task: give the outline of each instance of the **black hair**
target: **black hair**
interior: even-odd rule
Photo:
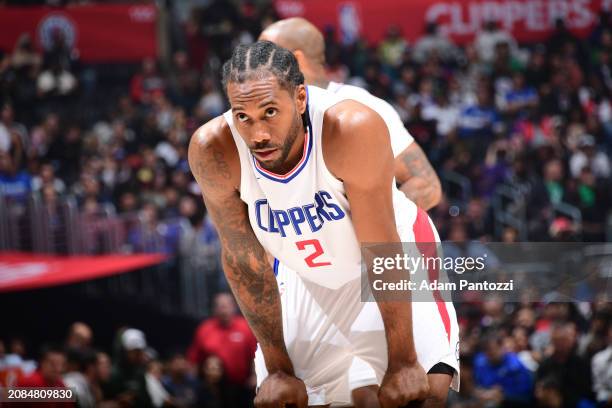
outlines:
[[[65,355],[65,350],[59,344],[53,343],[46,343],[41,346],[39,350],[39,355],[38,353],[39,359],[38,358],[39,363],[40,363],[47,359],[50,354],[60,354]]]
[[[248,45],[240,45],[235,48],[231,58],[223,65],[222,74],[222,81],[224,89],[227,90],[227,84],[230,82],[242,83],[249,79],[258,78],[271,74],[275,77],[282,88],[292,91],[299,85],[304,84],[304,77],[299,68],[298,62],[292,52],[269,41],[258,41]]]

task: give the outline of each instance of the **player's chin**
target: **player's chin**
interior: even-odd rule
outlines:
[[[282,163],[281,151],[278,149],[274,150],[274,151],[264,155],[260,155],[256,153],[254,154],[256,159],[260,165],[262,167],[267,170],[275,172],[279,167]]]

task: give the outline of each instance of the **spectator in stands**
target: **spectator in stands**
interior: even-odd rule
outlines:
[[[394,68],[399,67],[403,56],[408,48],[408,44],[404,37],[402,36],[400,27],[396,25],[391,25],[387,30],[385,37],[378,47],[378,52],[382,62]]]
[[[561,387],[558,381],[553,377],[549,377],[541,380],[537,381],[535,388],[535,392],[536,406],[539,408],[562,408],[565,406]]]
[[[580,356],[590,361],[595,354],[605,349],[608,344],[608,330],[612,322],[610,314],[605,311],[599,311],[594,313],[591,319],[588,332],[584,334],[579,338],[577,351]],[[594,295],[592,293],[589,299],[593,299]]]
[[[30,35],[27,33],[22,33],[19,37],[17,41],[11,57],[11,63],[14,69],[18,70],[27,69],[31,67],[39,67],[42,63],[41,55],[36,52],[33,45]]]
[[[559,159],[552,159],[544,165],[544,184],[548,193],[549,201],[553,204],[558,204],[564,201],[565,192],[564,181],[564,176],[562,164]]]
[[[512,330],[511,337],[512,351],[515,353],[522,364],[534,374],[539,366],[539,354],[532,351],[529,344],[529,333],[524,327],[518,326]]]
[[[191,373],[186,359],[183,353],[174,353],[170,358],[167,364],[167,374],[162,377],[162,384],[172,397],[174,404],[179,407],[195,407],[197,401],[199,384],[197,380]]]
[[[0,193],[9,199],[21,205],[25,205],[26,201],[31,190],[31,176],[26,170],[20,169],[16,169],[11,157],[8,153],[0,152]]]
[[[146,389],[153,407],[176,406],[176,404],[171,396],[162,384],[162,364],[154,356],[148,361],[145,376]]]
[[[157,62],[150,58],[143,59],[141,72],[132,77],[130,84],[130,94],[134,102],[149,106],[152,102],[154,95],[159,95],[163,93],[165,88],[165,80],[158,71]]]
[[[524,74],[520,71],[513,74],[511,87],[503,96],[501,110],[506,114],[514,117],[526,115],[528,112],[537,108],[538,100],[538,95],[536,89],[530,86],[526,85]]]
[[[202,81],[202,95],[195,112],[198,119],[204,122],[209,120],[223,113],[226,105],[223,95],[211,79],[207,78]]]
[[[190,112],[197,102],[199,91],[199,81],[200,83],[199,73],[190,63],[188,54],[183,50],[177,50],[173,56],[173,63],[168,80],[168,94],[173,103],[184,108],[186,110]]]
[[[152,407],[152,401],[148,391],[145,377],[147,360],[145,353],[147,345],[144,333],[138,329],[128,328],[120,332],[119,336],[120,348],[119,360],[115,362],[107,387],[107,397],[118,401],[123,406],[148,407]]]
[[[610,161],[608,156],[603,152],[597,150],[595,139],[592,135],[586,134],[581,137],[578,145],[579,149],[570,157],[570,168],[572,176],[576,178],[579,177],[584,167],[588,167],[597,178],[609,178],[611,173]]]
[[[225,369],[228,383],[241,387],[241,401],[246,404],[254,390],[253,371],[252,365],[256,346],[256,340],[244,318],[236,314],[236,306],[232,295],[228,293],[219,293],[214,300],[213,317],[201,323],[196,330],[191,346],[187,354],[189,361],[200,366],[211,354],[219,357]]]
[[[96,352],[96,375],[98,382],[94,388],[97,403],[100,408],[116,408],[116,402],[110,399],[112,385],[110,382],[112,374],[112,364],[109,356],[103,352]]]
[[[66,386],[74,390],[77,402],[79,408],[92,408],[96,407],[96,392],[95,388],[97,384],[97,368],[96,370],[97,358],[96,353],[92,350],[84,348],[77,348],[73,343],[73,347],[67,349],[67,367],[66,372],[62,378]]]
[[[62,66],[58,61],[54,61],[48,69],[42,71],[37,80],[37,85],[38,95],[43,101],[60,102],[65,101],[66,98],[76,91],[77,85],[77,80],[74,75]]]
[[[54,113],[48,113],[44,118],[42,122],[34,128],[30,134],[30,139],[27,145],[28,146],[27,155],[29,159],[38,159],[46,157],[53,141],[58,137],[60,129],[60,120],[58,114]]]
[[[66,348],[70,349],[79,350],[88,350],[92,343],[93,334],[92,330],[88,324],[81,322],[74,322],[70,327],[68,333],[65,344]]]
[[[577,406],[581,400],[585,400],[591,397],[591,373],[589,367],[589,363],[578,355],[576,351],[577,331],[575,323],[562,322],[560,323],[554,323],[551,333],[552,354],[543,360],[537,372],[537,377],[538,381],[542,381],[548,378],[555,378],[560,387],[563,400],[563,406],[568,408]]]
[[[38,369],[31,374],[19,380],[16,386],[21,387],[66,387],[62,379],[62,375],[66,367],[66,357],[64,351],[58,347],[48,345],[43,347],[38,363]]]
[[[593,391],[596,395],[597,402],[603,407],[612,405],[612,324],[608,326],[607,335],[607,339],[608,347],[593,356],[591,365],[592,369]]]
[[[516,50],[516,43],[514,39],[510,34],[499,27],[499,23],[493,20],[491,20],[484,23],[483,28],[478,34],[475,39],[474,44],[481,60],[488,63],[492,62],[495,55],[495,47],[500,43],[504,43],[509,44],[511,50]]]
[[[0,120],[0,153],[8,154],[10,156],[14,169],[17,170],[21,168],[21,164],[24,151],[24,144],[25,134],[21,136],[19,127],[14,125],[10,119],[12,109],[9,104],[2,108],[2,118],[7,120]]]
[[[227,375],[223,362],[220,358],[215,355],[211,355],[198,365],[198,370],[201,382],[198,394],[197,406],[210,408],[239,407],[247,407],[252,406],[252,402],[241,399],[240,391],[235,386],[228,382]],[[241,400],[245,405],[240,405]]]
[[[530,407],[533,387],[533,379],[531,374],[515,353],[504,351],[502,339],[498,333],[492,333],[485,338],[482,347],[483,351],[475,356],[474,363],[474,377],[476,384],[479,388],[475,394],[485,403],[509,404],[526,407]]]
[[[456,57],[457,50],[456,50],[454,45],[443,35],[439,31],[437,23],[431,21],[426,23],[425,34],[415,43],[412,55],[415,61],[419,63],[423,63],[431,56],[435,54],[445,62],[448,63],[452,63]]]
[[[62,195],[66,191],[66,187],[64,182],[59,178],[55,177],[55,170],[52,164],[48,162],[45,162],[40,165],[39,174],[33,177],[31,185],[33,191],[40,191],[43,187],[47,186],[51,186],[58,195]]]

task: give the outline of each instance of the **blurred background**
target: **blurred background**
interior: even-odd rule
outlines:
[[[612,263],[612,229],[612,186],[610,160],[612,149],[612,22],[607,1],[556,0],[438,1],[235,0],[131,1],[0,0],[0,385],[48,386],[66,384],[76,388],[81,407],[247,407],[255,391],[251,363],[256,341],[235,306],[220,266],[219,242],[187,164],[187,143],[194,130],[228,108],[218,70],[237,44],[253,42],[267,25],[283,17],[304,16],[317,25],[325,35],[329,79],[359,85],[392,104],[441,177],[445,197],[430,213],[442,237],[465,249],[477,242],[573,241],[592,242],[589,267],[609,277]],[[609,287],[587,301],[561,302],[553,297],[541,302],[505,303],[498,299],[480,299],[457,304],[462,341],[461,392],[450,397],[452,407],[581,407],[612,406],[612,312]]]

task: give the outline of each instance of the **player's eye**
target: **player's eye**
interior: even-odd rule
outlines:
[[[273,108],[267,108],[265,112],[265,116],[268,118],[274,117],[277,114],[277,110]]]
[[[238,113],[236,116],[239,121],[242,122],[246,122],[248,120],[248,116],[246,114],[242,113]]]

